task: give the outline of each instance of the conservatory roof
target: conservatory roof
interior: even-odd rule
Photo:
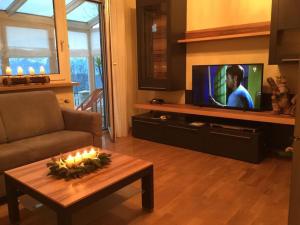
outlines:
[[[53,0],[44,1],[46,0],[0,0],[0,10],[5,12],[11,15],[15,13],[20,13],[40,16],[49,17],[53,16]],[[66,4],[67,15],[67,19],[73,21],[87,23],[89,23],[98,18],[99,11],[97,4],[90,2],[82,0],[65,0]]]

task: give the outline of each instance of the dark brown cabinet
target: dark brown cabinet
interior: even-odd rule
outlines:
[[[176,41],[184,37],[186,29],[186,14],[187,8],[186,0],[137,0],[137,26],[138,48],[138,79],[139,89],[148,90],[181,90],[185,89],[186,57],[186,49],[185,45],[179,44]]]
[[[159,143],[171,145],[207,153],[236,159],[254,163],[258,163],[265,158],[266,149],[264,131],[261,125],[250,126],[246,124],[243,130],[239,125],[239,129],[231,129],[223,127],[212,127],[208,125],[216,119],[210,122],[209,119],[201,117],[208,123],[201,127],[196,127],[191,125],[187,116],[173,114],[168,120],[161,120],[152,112],[132,117],[132,133],[133,137],[144,139]],[[165,115],[163,112],[159,114]],[[227,122],[230,123],[229,119]]]
[[[270,40],[269,64],[279,64],[289,62],[299,62],[300,58],[300,0],[273,0],[272,5],[271,35]]]

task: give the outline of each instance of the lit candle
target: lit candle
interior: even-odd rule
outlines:
[[[12,75],[12,70],[8,65],[6,68],[6,75],[8,75],[8,76]]]
[[[74,164],[74,157],[71,155],[69,155],[66,160],[66,163],[67,167],[71,168]]]
[[[91,158],[95,158],[97,153],[94,148],[92,148],[89,153],[89,157]]]
[[[89,155],[87,151],[85,150],[82,154],[82,158],[84,159],[88,159],[89,157]]]
[[[45,70],[44,66],[40,66],[40,74],[43,75],[45,74]]]
[[[17,69],[17,74],[19,75],[23,75],[23,69],[20,65]]]
[[[31,75],[35,75],[35,72],[34,68],[30,66],[29,69],[29,74]]]
[[[75,159],[74,160],[76,165],[79,165],[82,161],[82,157],[80,153],[78,151],[75,156]]]

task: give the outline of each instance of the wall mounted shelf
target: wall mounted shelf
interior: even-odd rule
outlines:
[[[295,117],[285,115],[281,115],[273,114],[272,111],[257,112],[247,111],[244,112],[239,110],[221,109],[217,108],[201,107],[192,105],[184,104],[164,104],[160,105],[156,104],[135,104],[135,108],[139,109],[148,110],[167,112],[179,113],[213,117],[232,119],[260,122],[278,124],[291,125],[295,125]]]
[[[180,43],[188,43],[217,40],[230,39],[249,37],[265,36],[269,36],[270,34],[270,22],[258,22],[260,23],[256,23],[237,25],[223,27],[198,30],[190,31],[186,32],[185,37],[185,39],[178,40],[177,42]]]

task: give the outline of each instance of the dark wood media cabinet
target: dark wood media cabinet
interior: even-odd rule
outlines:
[[[271,144],[278,142],[283,147],[289,142],[288,138],[292,137],[294,118],[285,116],[272,115],[270,112],[261,113],[253,112],[244,112],[233,110],[225,110],[202,108],[196,106],[184,105],[162,105],[140,104],[135,106],[139,108],[151,110],[150,112],[138,115],[132,117],[132,131],[134,137],[140,138],[161,143],[185,148],[244,161],[254,163],[258,163],[264,159]],[[197,127],[190,124],[196,121],[203,122],[205,125]],[[159,119],[161,115],[167,115],[168,119],[164,120]],[[280,133],[276,135],[274,132],[276,125]]]

